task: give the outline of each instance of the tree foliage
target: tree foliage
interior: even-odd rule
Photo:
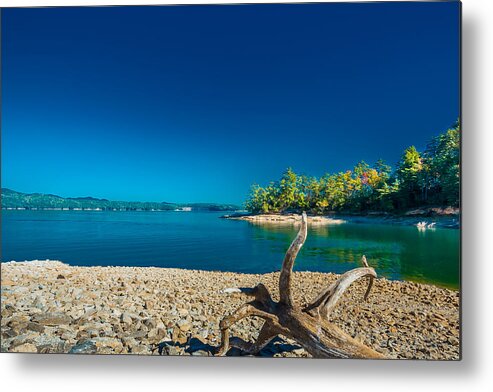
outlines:
[[[458,121],[452,128],[432,139],[424,151],[420,153],[414,146],[408,147],[403,153],[394,170],[382,160],[378,160],[375,164],[371,165],[363,161],[359,162],[352,170],[336,173],[328,173],[318,178],[297,174],[290,167],[286,170],[279,181],[272,182],[265,187],[258,185],[253,186],[249,197],[245,204],[247,210],[254,212],[271,213],[306,210],[319,215],[331,211],[392,211],[428,205],[448,205],[457,206],[459,202],[460,186],[459,170],[460,152],[460,127]]]

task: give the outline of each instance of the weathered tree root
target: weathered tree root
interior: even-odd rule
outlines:
[[[353,338],[328,320],[330,315],[346,289],[356,280],[363,277],[369,277],[369,285],[364,297],[365,301],[369,293],[376,274],[373,268],[369,267],[364,255],[362,259],[364,267],[351,270],[342,275],[339,279],[325,289],[309,304],[303,308],[298,307],[293,301],[291,290],[292,269],[297,255],[306,240],[307,234],[307,217],[303,212],[300,230],[286,253],[283,263],[279,281],[280,302],[274,302],[268,290],[262,283],[253,288],[229,288],[222,291],[227,293],[241,292],[254,298],[253,300],[241,306],[233,314],[222,319],[220,323],[221,335],[221,344],[218,349],[217,355],[225,355],[231,346],[237,347],[248,354],[255,355],[279,334],[297,341],[308,353],[317,358],[385,358],[383,355]],[[246,342],[238,338],[229,338],[229,328],[240,320],[252,316],[256,316],[265,320],[264,324],[255,343]]]

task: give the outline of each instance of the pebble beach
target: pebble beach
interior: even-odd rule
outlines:
[[[240,293],[223,293],[224,289],[234,287],[252,287],[259,283],[265,284],[277,301],[278,272],[263,275],[147,267],[84,267],[70,266],[59,261],[3,262],[1,268],[1,352],[108,354],[173,355],[212,356],[220,342],[219,322],[222,317],[231,313],[249,299]],[[351,286],[331,316],[331,321],[353,336],[392,359],[460,360],[459,331],[459,292],[424,284],[394,281],[378,278],[367,301],[362,301],[366,286],[366,281],[357,282]],[[333,273],[295,272],[293,286],[296,302],[301,306],[309,302],[325,287],[338,277]],[[258,354],[264,357],[311,357],[296,341],[279,336]],[[232,328],[232,335],[251,341],[255,339],[263,322],[255,317],[241,321]],[[227,355],[241,355],[240,351],[233,348]]]

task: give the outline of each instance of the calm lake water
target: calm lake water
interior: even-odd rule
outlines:
[[[221,213],[205,212],[115,212],[59,211],[2,211],[2,261],[42,259],[57,259],[73,265],[132,266],[152,266],[254,273],[263,273],[279,270],[285,252],[296,233],[296,229],[290,226],[268,225],[259,226],[243,221],[219,219]],[[392,279],[425,282],[453,288],[459,287],[459,230],[443,229],[419,231],[414,227],[365,224],[344,224],[332,226],[310,228],[307,240],[296,261],[295,270],[304,270],[341,273],[360,265],[360,258],[363,253],[380,276]]]

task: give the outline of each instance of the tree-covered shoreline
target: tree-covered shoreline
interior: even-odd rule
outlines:
[[[279,180],[264,187],[254,184],[248,199],[245,204],[246,209],[253,213],[274,213],[308,211],[313,214],[323,214],[335,211],[362,213],[376,211],[396,213],[414,208],[434,206],[458,206],[460,193],[460,125],[458,120],[450,129],[432,139],[421,153],[413,146],[408,147],[403,153],[394,170],[381,159],[371,166],[362,160],[351,170],[335,173],[328,173],[318,178],[295,173],[291,168],[287,169]]]
[[[19,192],[6,188],[2,188],[2,209],[52,210],[91,210],[114,211],[172,211],[179,210],[188,211],[192,210],[209,211],[231,211],[239,209],[238,206],[230,204],[206,203],[192,203],[186,204],[162,202],[144,202],[114,201],[89,197],[67,198],[49,194],[35,193],[30,194]]]

